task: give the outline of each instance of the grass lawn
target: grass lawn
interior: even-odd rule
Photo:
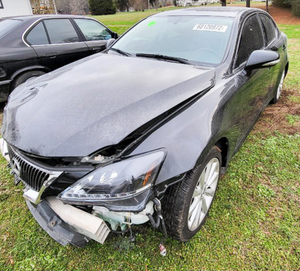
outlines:
[[[279,103],[268,107],[240,150],[231,162],[225,176],[221,179],[215,201],[212,207],[209,218],[203,228],[190,242],[180,243],[169,238],[165,243],[168,253],[166,257],[160,256],[158,247],[162,234],[154,230],[147,224],[135,228],[136,242],[134,246],[130,245],[127,238],[111,234],[104,245],[91,241],[83,250],[71,246],[63,247],[51,239],[37,224],[27,208],[22,196],[22,186],[15,187],[4,158],[0,159],[0,270],[151,270],[299,270],[300,260],[300,116],[300,26],[280,25],[280,29],[285,31],[289,38],[290,71],[286,79],[282,98]],[[150,15],[152,11],[96,17],[120,34],[143,17]]]

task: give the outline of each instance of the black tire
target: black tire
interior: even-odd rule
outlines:
[[[40,76],[44,74],[45,74],[45,72],[37,70],[36,71],[32,71],[26,72],[20,75],[15,79],[12,90],[28,80],[28,79]]]
[[[194,229],[190,229],[189,212],[195,198],[194,194],[197,190],[195,188],[200,186],[200,177],[202,173],[205,174],[204,170],[208,170],[207,165],[211,165],[211,161],[218,161],[219,164],[218,172],[217,180],[213,182],[215,187],[213,191],[216,191],[221,172],[222,157],[219,149],[216,146],[211,149],[201,165],[197,166],[196,168],[189,172],[183,181],[170,187],[166,193],[165,197],[163,200],[163,212],[168,233],[176,239],[180,241],[187,241],[193,237],[198,232],[205,221],[214,198],[215,192],[214,192],[209,205],[205,214],[203,214],[204,217],[201,221],[202,209],[202,202],[199,208],[201,208],[199,220],[196,224],[201,223]],[[199,201],[203,202],[204,194],[199,197]],[[210,187],[202,189],[208,191]]]
[[[275,92],[274,97],[271,101],[270,103],[272,104],[276,104],[278,101],[280,97],[282,91],[284,79],[285,79],[285,71],[283,71],[281,75],[280,80]]]

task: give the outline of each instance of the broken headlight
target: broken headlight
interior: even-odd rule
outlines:
[[[98,168],[75,183],[62,192],[58,197],[64,202],[74,204],[83,204],[104,205],[111,209],[110,206],[117,205],[121,205],[129,208],[132,206],[139,206],[149,194],[150,188],[154,182],[165,157],[164,151],[161,150],[136,156],[113,163],[103,167]]]

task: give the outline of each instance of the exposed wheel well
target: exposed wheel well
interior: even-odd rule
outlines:
[[[289,68],[289,63],[288,61],[285,67],[285,76],[286,78]]]
[[[221,150],[222,161],[222,165],[220,166],[225,167],[227,166],[228,156],[229,147],[229,143],[227,138],[224,137],[220,139],[214,144]]]

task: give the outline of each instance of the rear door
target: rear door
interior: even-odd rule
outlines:
[[[281,34],[277,28],[277,27],[273,21],[268,15],[264,14],[259,14],[260,17],[265,35],[266,43],[266,48],[270,50],[277,51],[280,55],[280,57],[281,65],[276,65],[272,67],[270,67],[271,85],[270,97],[268,98],[273,98],[274,96],[274,91],[277,87],[281,78],[282,70],[285,66],[286,60],[286,51],[287,49],[286,40],[283,35],[279,35]]]
[[[89,55],[89,49],[87,45],[82,40],[79,33],[75,29],[71,20],[65,18],[59,19],[45,19],[41,21],[30,30],[26,37],[26,40],[36,52],[40,59],[42,65],[46,66],[52,70],[60,67],[82,58]]]
[[[82,33],[85,39],[86,44],[89,48],[91,54],[102,51],[106,48],[106,44],[108,39],[112,38],[112,32],[107,28],[100,23],[94,20],[90,19],[87,19],[81,18],[79,19],[74,19],[74,21]]]

